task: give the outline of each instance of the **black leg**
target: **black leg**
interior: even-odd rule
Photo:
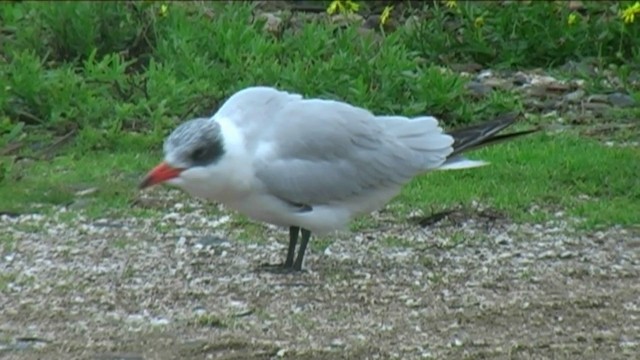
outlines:
[[[295,263],[293,267],[293,270],[297,271],[301,271],[302,269],[302,265],[305,252],[311,235],[311,232],[305,229],[301,229],[302,238],[297,258],[296,257]]]
[[[291,226],[289,229],[289,246],[286,259],[284,266],[285,268],[289,268],[293,266],[295,250],[300,230],[300,228],[296,226]]]
[[[295,255],[295,250],[298,240],[300,232],[300,228],[296,226],[290,226],[289,231],[289,245],[285,262],[284,263],[272,264],[266,263],[259,266],[262,270],[273,273],[278,274],[285,274],[293,272],[294,259]]]

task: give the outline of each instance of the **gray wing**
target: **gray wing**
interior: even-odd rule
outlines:
[[[434,118],[419,118],[414,122],[405,118],[395,117],[377,118],[368,111],[344,103],[325,100],[308,100],[296,99],[284,105],[272,118],[267,120],[260,137],[262,149],[254,164],[257,176],[271,194],[289,202],[312,205],[338,201],[361,194],[369,190],[404,184],[421,171],[440,166],[451,151],[452,138],[443,134]]]

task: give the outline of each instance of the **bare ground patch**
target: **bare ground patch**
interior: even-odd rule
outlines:
[[[640,236],[623,228],[587,233],[560,219],[544,224],[514,224],[506,220],[486,222],[482,216],[461,221],[435,223],[424,229],[413,224],[393,222],[383,212],[369,229],[339,235],[334,239],[319,239],[308,255],[304,275],[273,275],[255,270],[259,263],[280,261],[285,251],[286,232],[270,227],[257,228],[255,241],[244,239],[223,220],[204,217],[188,206],[164,218],[126,218],[91,221],[77,214],[59,212],[51,216],[1,217],[0,229],[2,256],[0,260],[0,358],[15,359],[263,359],[275,358],[316,359],[417,359],[421,358],[494,359],[629,359],[640,351]]]

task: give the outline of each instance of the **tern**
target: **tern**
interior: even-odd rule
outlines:
[[[301,95],[269,87],[257,86],[243,89],[232,95],[212,117],[191,119],[178,126],[166,139],[163,146],[164,160],[150,171],[140,184],[140,189],[163,183],[181,188],[192,196],[219,203],[254,220],[289,228],[289,246],[284,263],[268,266],[288,272],[300,271],[311,234],[321,235],[345,229],[352,218],[380,209],[400,192],[401,188],[414,177],[435,170],[465,169],[486,165],[484,161],[472,160],[462,157],[460,153],[538,131],[532,129],[501,135],[497,133],[515,122],[517,115],[510,112],[492,121],[445,133],[433,116],[406,117],[391,115],[376,115],[366,109],[336,100],[306,98]],[[300,237],[297,257],[294,252]]]

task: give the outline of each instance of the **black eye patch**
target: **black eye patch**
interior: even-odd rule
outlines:
[[[208,144],[208,146],[201,146],[192,151],[189,158],[194,166],[205,166],[213,163],[217,161],[223,155],[224,151],[222,144],[217,140],[216,142]]]
[[[200,148],[198,148],[194,151],[192,153],[190,157],[193,162],[201,162],[205,160],[206,158],[207,152],[206,148],[202,147]]]

